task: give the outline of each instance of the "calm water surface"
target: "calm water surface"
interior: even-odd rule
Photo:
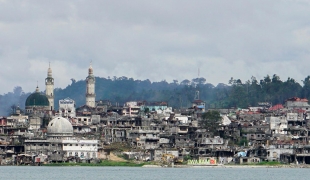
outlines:
[[[34,180],[41,179],[47,180],[51,179],[55,180],[60,179],[72,179],[76,180],[83,179],[87,180],[94,179],[123,179],[142,180],[147,179],[174,180],[197,179],[224,179],[235,180],[258,179],[278,180],[295,179],[310,179],[310,169],[295,168],[289,169],[291,168],[144,168],[122,167],[49,167],[28,167],[0,166],[0,179],[10,180],[11,179],[17,179],[21,180],[30,179]]]

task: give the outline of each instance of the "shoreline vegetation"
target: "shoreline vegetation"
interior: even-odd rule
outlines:
[[[141,167],[147,164],[151,164],[149,163],[141,163],[129,161],[121,161],[123,162],[117,161],[113,161],[105,160],[98,163],[56,163],[42,164],[42,166],[110,166],[127,167]]]
[[[99,163],[58,163],[42,164],[42,166],[47,166],[51,167],[56,166],[81,166],[102,167],[137,167],[154,168],[158,168],[162,167],[171,168],[172,166],[163,165],[158,163],[150,162],[145,162],[123,161],[122,162],[116,161],[105,160]],[[216,165],[195,165],[177,164],[172,167],[179,168],[310,168],[310,166],[309,165],[301,164],[298,165],[294,164],[284,164],[277,162],[260,162],[260,163],[253,164],[255,163],[243,164],[228,164],[224,165],[220,164]]]

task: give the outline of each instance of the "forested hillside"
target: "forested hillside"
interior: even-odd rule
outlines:
[[[292,78],[285,80],[281,80],[279,76],[275,75],[271,76],[267,75],[263,79],[259,80],[252,76],[248,81],[243,82],[239,79],[231,78],[227,85],[222,83],[215,86],[207,82],[205,78],[197,78],[190,80],[184,80],[179,83],[176,79],[172,82],[163,81],[157,82],[152,82],[149,80],[135,80],[131,78],[123,77],[104,78],[96,77],[96,100],[109,100],[113,103],[118,103],[121,105],[127,101],[139,100],[154,101],[166,101],[171,106],[175,108],[184,107],[189,107],[195,95],[195,91],[199,90],[201,99],[207,102],[207,107],[217,108],[240,107],[244,108],[248,106],[255,106],[259,102],[270,102],[273,104],[282,103],[288,98],[295,96],[310,99],[310,76],[306,77],[300,84]],[[76,81],[72,79],[72,83],[63,89],[59,88],[55,88],[55,108],[58,109],[58,100],[68,97],[75,100],[77,106],[85,105],[85,92],[86,86],[84,80]],[[12,105],[18,105],[23,108],[27,97],[30,93],[24,93],[21,87],[16,87],[13,91],[0,96],[0,111],[1,115],[9,115]]]

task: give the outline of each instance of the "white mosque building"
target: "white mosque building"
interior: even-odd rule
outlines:
[[[69,157],[77,157],[81,159],[97,159],[98,144],[98,140],[88,140],[78,139],[73,136],[73,128],[71,124],[68,119],[61,117],[57,117],[50,121],[47,128],[46,139],[34,140],[28,139],[30,140],[25,140],[24,147],[25,145],[25,154],[34,155],[34,156],[39,155],[47,155],[50,161],[63,161]]]
[[[47,156],[50,161],[62,161],[69,157],[77,157],[81,159],[97,159],[98,144],[98,140],[91,140],[79,139],[74,137],[73,128],[72,124],[68,120],[69,117],[75,117],[75,102],[71,99],[67,98],[60,101],[60,106],[61,116],[56,117],[50,121],[47,127],[46,136],[44,139],[27,139],[24,144],[25,150],[25,154],[36,156],[44,155]],[[33,113],[37,111],[46,112],[50,112],[54,110],[54,79],[52,76],[52,70],[50,65],[47,72],[47,77],[45,80],[46,90],[45,94],[40,93],[38,86],[35,92],[28,97],[25,104],[27,113]],[[91,65],[88,70],[88,75],[86,79],[86,105],[91,107],[95,107],[95,78],[93,74],[93,69]]]

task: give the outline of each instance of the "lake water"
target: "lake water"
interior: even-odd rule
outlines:
[[[50,179],[56,180],[61,179],[72,179],[77,180],[82,179],[86,180],[95,179],[122,179],[143,180],[147,179],[174,180],[199,179],[243,180],[254,179],[286,180],[287,179],[309,179],[310,175],[310,169],[304,168],[222,168],[159,168],[123,167],[78,167],[80,166],[72,167],[46,167],[18,166],[20,167],[12,166],[0,166],[0,179],[18,179],[23,180],[30,179],[34,180],[41,179],[49,180]]]

